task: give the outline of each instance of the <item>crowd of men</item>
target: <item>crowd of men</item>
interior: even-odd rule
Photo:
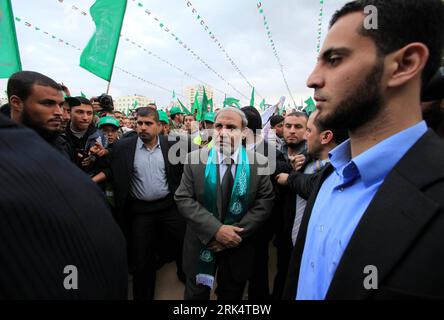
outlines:
[[[0,297],[39,299],[127,299],[128,274],[132,275],[134,300],[154,299],[157,270],[167,262],[176,261],[178,279],[185,284],[184,300],[208,300],[213,287],[219,300],[241,300],[247,294],[249,300],[373,299],[444,298],[443,255],[444,193],[444,68],[439,68],[443,54],[444,6],[441,0],[393,0],[362,0],[348,3],[334,15],[318,61],[306,84],[314,90],[317,109],[312,114],[295,110],[263,120],[256,107],[225,107],[206,113],[196,122],[196,114],[185,114],[179,106],[165,112],[153,104],[140,107],[129,117],[113,109],[111,97],[72,97],[67,87],[38,72],[24,71],[10,76],[7,89],[9,103],[1,108],[0,125],[0,235],[2,239]],[[363,24],[367,4],[378,7],[380,28],[368,31]],[[277,249],[277,274],[269,287],[269,253],[270,243]],[[75,266],[78,273],[75,288],[66,288],[66,266]],[[369,267],[377,268],[377,277],[366,283]],[[263,134],[264,125],[270,127],[269,134]]]

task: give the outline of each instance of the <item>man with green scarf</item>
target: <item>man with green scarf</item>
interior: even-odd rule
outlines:
[[[260,155],[245,149],[241,143],[244,131],[248,123],[244,113],[232,106],[221,110],[216,114],[214,126],[214,147],[200,149],[189,154],[185,165],[181,183],[175,194],[175,200],[179,210],[188,222],[183,251],[183,269],[187,277],[185,292],[185,300],[208,300],[214,283],[216,271],[218,287],[215,292],[219,300],[241,300],[246,283],[252,273],[258,229],[271,213],[274,196],[269,176],[261,174],[261,169],[267,165],[267,159]]]

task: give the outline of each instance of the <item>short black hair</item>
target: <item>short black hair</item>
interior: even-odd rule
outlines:
[[[270,123],[271,127],[274,127],[285,120],[285,118],[283,116],[279,115],[275,115],[270,118]]]
[[[63,91],[62,87],[56,82],[52,79],[40,73],[32,71],[21,71],[13,74],[9,79],[7,85],[7,95],[9,100],[13,96],[17,96],[23,101],[27,99],[31,94],[33,85],[47,86],[55,89],[61,91]]]
[[[138,108],[136,112],[136,118],[140,116],[145,117],[154,117],[152,118],[156,121],[154,122],[159,122],[159,115],[157,111],[152,108],[148,107],[140,107],[142,108]]]
[[[79,97],[74,97],[79,100],[81,104],[88,105],[92,106],[92,104],[90,100],[84,97],[78,96]]]
[[[444,3],[440,0],[358,0],[347,3],[333,15],[330,24],[330,28],[342,17],[348,14],[356,12],[364,12],[365,7],[372,5],[378,9],[378,28],[368,30],[363,26],[359,31],[361,35],[369,37],[374,41],[380,56],[385,56],[393,52],[402,48],[411,43],[418,42],[425,44],[429,48],[430,55],[422,74],[422,78],[423,86],[427,84],[436,72],[440,65],[444,40]]]
[[[304,112],[294,111],[292,112],[288,114],[287,114],[285,118],[292,117],[302,117],[308,120],[308,115]]]
[[[324,126],[319,122],[318,117],[316,117],[313,122],[314,126],[315,126],[319,133],[329,130],[333,133],[333,140],[337,146],[338,145],[339,145],[348,139],[349,139],[349,134],[347,129],[343,128],[328,128]]]
[[[260,114],[257,109],[251,106],[248,106],[241,108],[241,110],[245,115],[248,121],[247,127],[250,129],[254,132],[255,132],[262,129],[262,119]]]

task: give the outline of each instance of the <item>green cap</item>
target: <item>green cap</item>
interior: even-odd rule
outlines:
[[[169,122],[168,116],[166,112],[162,110],[157,110],[159,117],[159,121],[168,124]]]
[[[120,127],[120,124],[118,120],[111,116],[106,116],[99,119],[98,126],[99,128],[105,125],[112,125],[118,128]]]
[[[204,121],[212,122],[213,123],[215,122],[214,117],[215,119],[215,113],[213,112],[209,112],[205,114],[203,118]]]
[[[182,109],[176,106],[175,106],[173,107],[172,107],[170,111],[170,115],[181,114],[186,114],[181,110]]]

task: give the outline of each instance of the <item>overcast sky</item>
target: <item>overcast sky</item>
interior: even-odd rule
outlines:
[[[209,84],[215,89],[215,101],[217,105],[222,103],[225,94],[240,99],[243,105],[248,104],[252,89],[232,66],[224,54],[204,30],[187,4],[188,0],[128,0],[127,9],[115,65],[171,91],[175,90],[178,95],[184,94],[185,86],[200,83],[128,42],[124,38],[128,38],[196,78]],[[79,95],[81,90],[89,96],[105,93],[107,83],[79,66],[80,51],[59,42],[59,38],[83,49],[95,30],[94,23],[89,15],[85,16],[81,14],[82,9],[87,12],[95,0],[64,0],[62,4],[57,0],[12,0],[14,15],[22,19],[16,26],[23,68],[44,73],[59,82],[64,82],[71,90],[73,95]],[[189,0],[245,76],[255,87],[258,93],[270,104],[276,103],[282,95],[287,97],[286,105],[292,102],[287,90],[264,27],[262,18],[257,9],[258,1],[252,0]],[[320,5],[318,0],[269,0],[262,3],[290,89],[297,104],[309,97],[312,91],[306,87],[305,82],[315,64],[317,55],[316,48]],[[150,85],[115,68],[112,80],[110,93],[115,98],[124,95],[140,94],[156,100],[157,104],[162,107],[170,103],[172,93]],[[243,97],[182,47],[149,16],[145,13],[147,9],[188,45],[220,75],[248,99]],[[340,0],[325,0],[322,39],[324,39],[329,19],[346,1]],[[0,80],[0,88],[2,92],[6,87],[6,80]],[[43,31],[56,35],[57,40],[45,35]],[[262,99],[256,94],[256,105]],[[24,22],[30,23],[32,27],[26,27]],[[80,10],[72,10],[73,5]],[[35,27],[41,28],[36,32]],[[138,6],[139,1],[143,7]]]

